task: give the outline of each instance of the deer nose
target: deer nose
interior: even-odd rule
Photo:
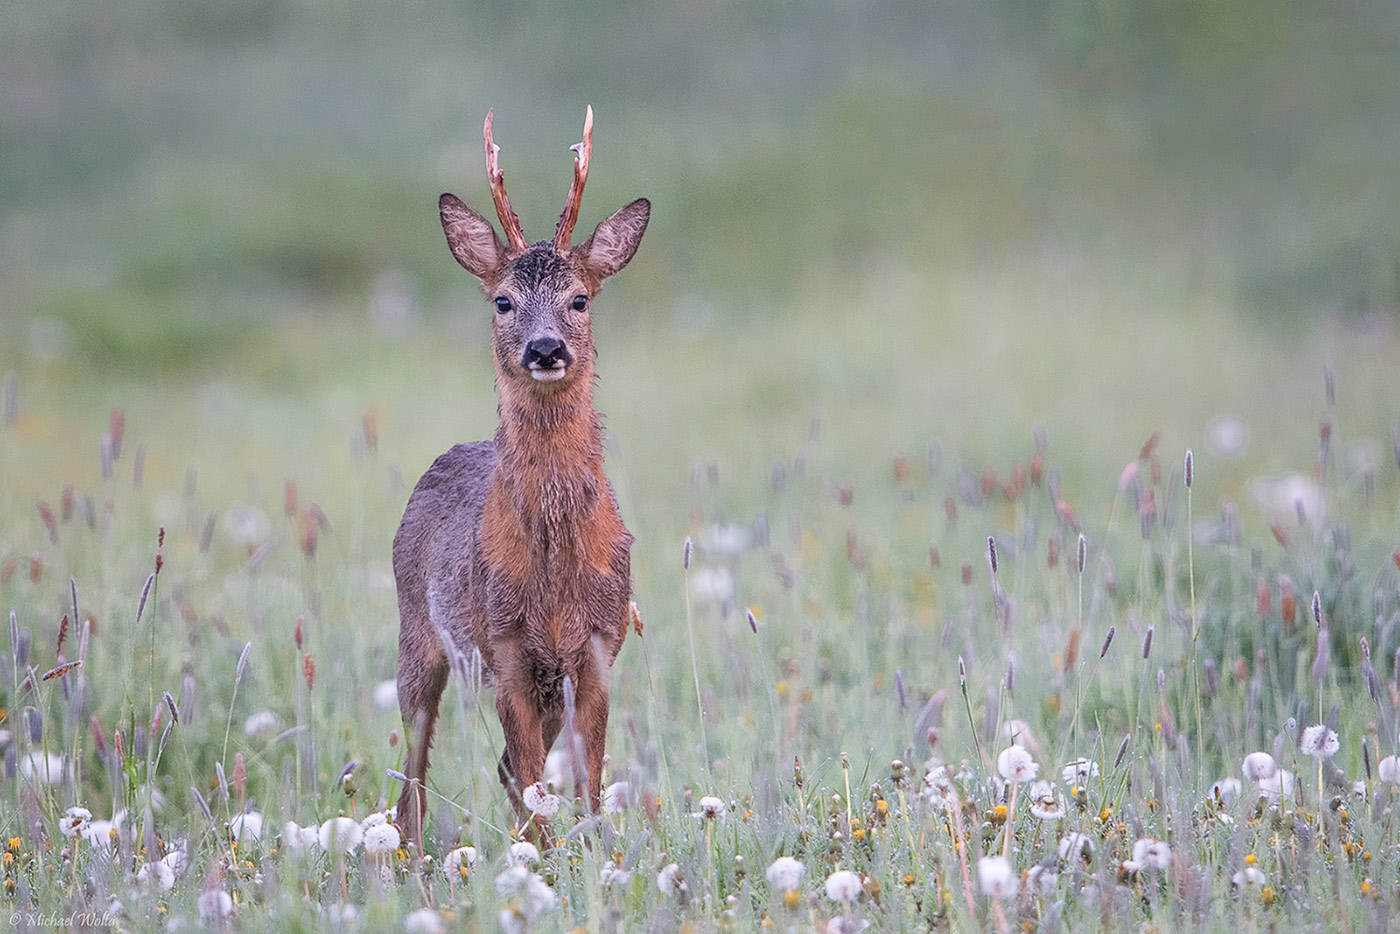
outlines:
[[[563,340],[553,337],[541,337],[530,341],[526,346],[522,362],[527,369],[560,369],[572,364],[572,356]]]

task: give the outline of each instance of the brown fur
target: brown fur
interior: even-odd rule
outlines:
[[[639,199],[604,221],[586,242],[564,251],[545,241],[511,254],[485,219],[448,194],[440,201],[444,230],[457,261],[480,279],[488,295],[509,298],[512,311],[493,317],[493,353],[500,405],[495,441],[456,446],[436,460],[414,488],[394,542],[394,566],[400,604],[399,698],[408,741],[405,772],[409,779],[397,812],[407,840],[419,843],[429,746],[449,668],[447,653],[480,651],[487,678],[493,683],[506,745],[498,771],[521,821],[529,820],[520,792],[542,777],[545,756],[564,724],[564,678],[575,686],[575,722],[587,759],[587,787],[574,789],[594,808],[598,806],[612,664],[628,629],[631,540],[603,471],[600,418],[593,405],[594,357],[589,309],[573,310],[575,296],[593,297],[606,279],[629,262],[645,230],[650,204]],[[530,342],[543,336],[564,340],[573,358],[562,379],[538,382],[521,360]]]

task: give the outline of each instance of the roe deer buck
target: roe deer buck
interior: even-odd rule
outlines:
[[[406,838],[420,844],[429,748],[452,652],[468,657],[479,649],[486,677],[494,683],[505,748],[497,772],[521,821],[529,820],[521,792],[541,779],[546,755],[565,723],[565,678],[575,690],[574,723],[586,752],[588,805],[597,809],[609,702],[610,669],[629,626],[631,535],[624,526],[603,468],[600,418],[593,405],[594,357],[589,305],[603,283],[632,260],[648,223],[650,203],[638,198],[604,220],[584,243],[570,247],[591,156],[592,107],[576,155],[573,180],[552,240],[528,244],[507,198],[488,111],[484,128],[488,180],[506,241],[503,245],[490,222],[449,193],[440,196],[440,217],[451,253],[494,301],[493,352],[499,421],[494,441],[457,445],[436,460],[412,492],[392,548],[400,612],[398,691],[407,738],[406,785],[397,807]],[[531,823],[532,837],[544,828]]]

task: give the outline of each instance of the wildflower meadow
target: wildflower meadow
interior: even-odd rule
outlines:
[[[1397,669],[1400,665],[1400,437],[1346,438],[1331,366],[1319,381],[1315,457],[1283,474],[1246,485],[1247,507],[1229,500],[1211,478],[1232,426],[1216,424],[1203,452],[1169,451],[1155,434],[1105,478],[1100,499],[1067,493],[1063,460],[1045,429],[1032,431],[1015,459],[972,468],[929,439],[854,474],[838,473],[822,419],[812,419],[794,452],[729,486],[717,463],[696,462],[685,477],[690,503],[670,536],[638,536],[636,612],[616,673],[602,813],[573,800],[567,742],[555,745],[546,780],[523,795],[550,835],[531,843],[496,780],[501,737],[479,662],[453,668],[422,842],[402,839],[394,820],[403,744],[394,686],[396,615],[386,547],[405,488],[374,411],[366,409],[342,454],[346,480],[313,493],[294,478],[216,477],[168,467],[179,438],[154,436],[117,406],[69,478],[49,470],[20,381],[9,379],[0,454],[10,473],[0,590],[8,604],[4,729],[4,903],[19,930],[42,930],[56,918],[96,929],[457,930],[975,931],[1276,928],[1385,930],[1397,899]],[[640,512],[650,500],[621,479],[619,497]]]
[[[1377,932],[1400,930],[1400,7],[1393,0],[786,3],[583,0],[570,4],[281,0],[13,0],[0,5],[0,930],[464,934]],[[504,743],[484,657],[455,650],[434,734],[421,835],[394,812],[412,765],[396,687],[399,618],[391,547],[412,488],[441,453],[497,431],[492,324],[521,297],[481,293],[487,234],[457,207],[460,266],[443,237],[443,192],[489,219],[507,198],[508,243],[592,232],[618,207],[649,199],[645,236],[626,269],[583,297],[604,468],[632,542],[629,626],[613,667],[599,812],[576,799],[580,745],[563,730],[540,782],[517,791],[533,817],[523,827],[497,776]]]

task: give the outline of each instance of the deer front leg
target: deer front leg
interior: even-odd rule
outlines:
[[[581,682],[576,705],[576,729],[583,741],[587,764],[587,801],[590,811],[596,813],[601,807],[601,780],[609,707],[609,686],[595,675]]]
[[[502,678],[498,684],[496,705],[505,740],[505,747],[497,772],[521,824],[528,822],[527,835],[536,840],[540,839],[545,826],[541,820],[530,821],[531,813],[524,803],[522,795],[525,788],[541,780],[546,756],[540,713],[533,702],[531,692],[507,678]]]

